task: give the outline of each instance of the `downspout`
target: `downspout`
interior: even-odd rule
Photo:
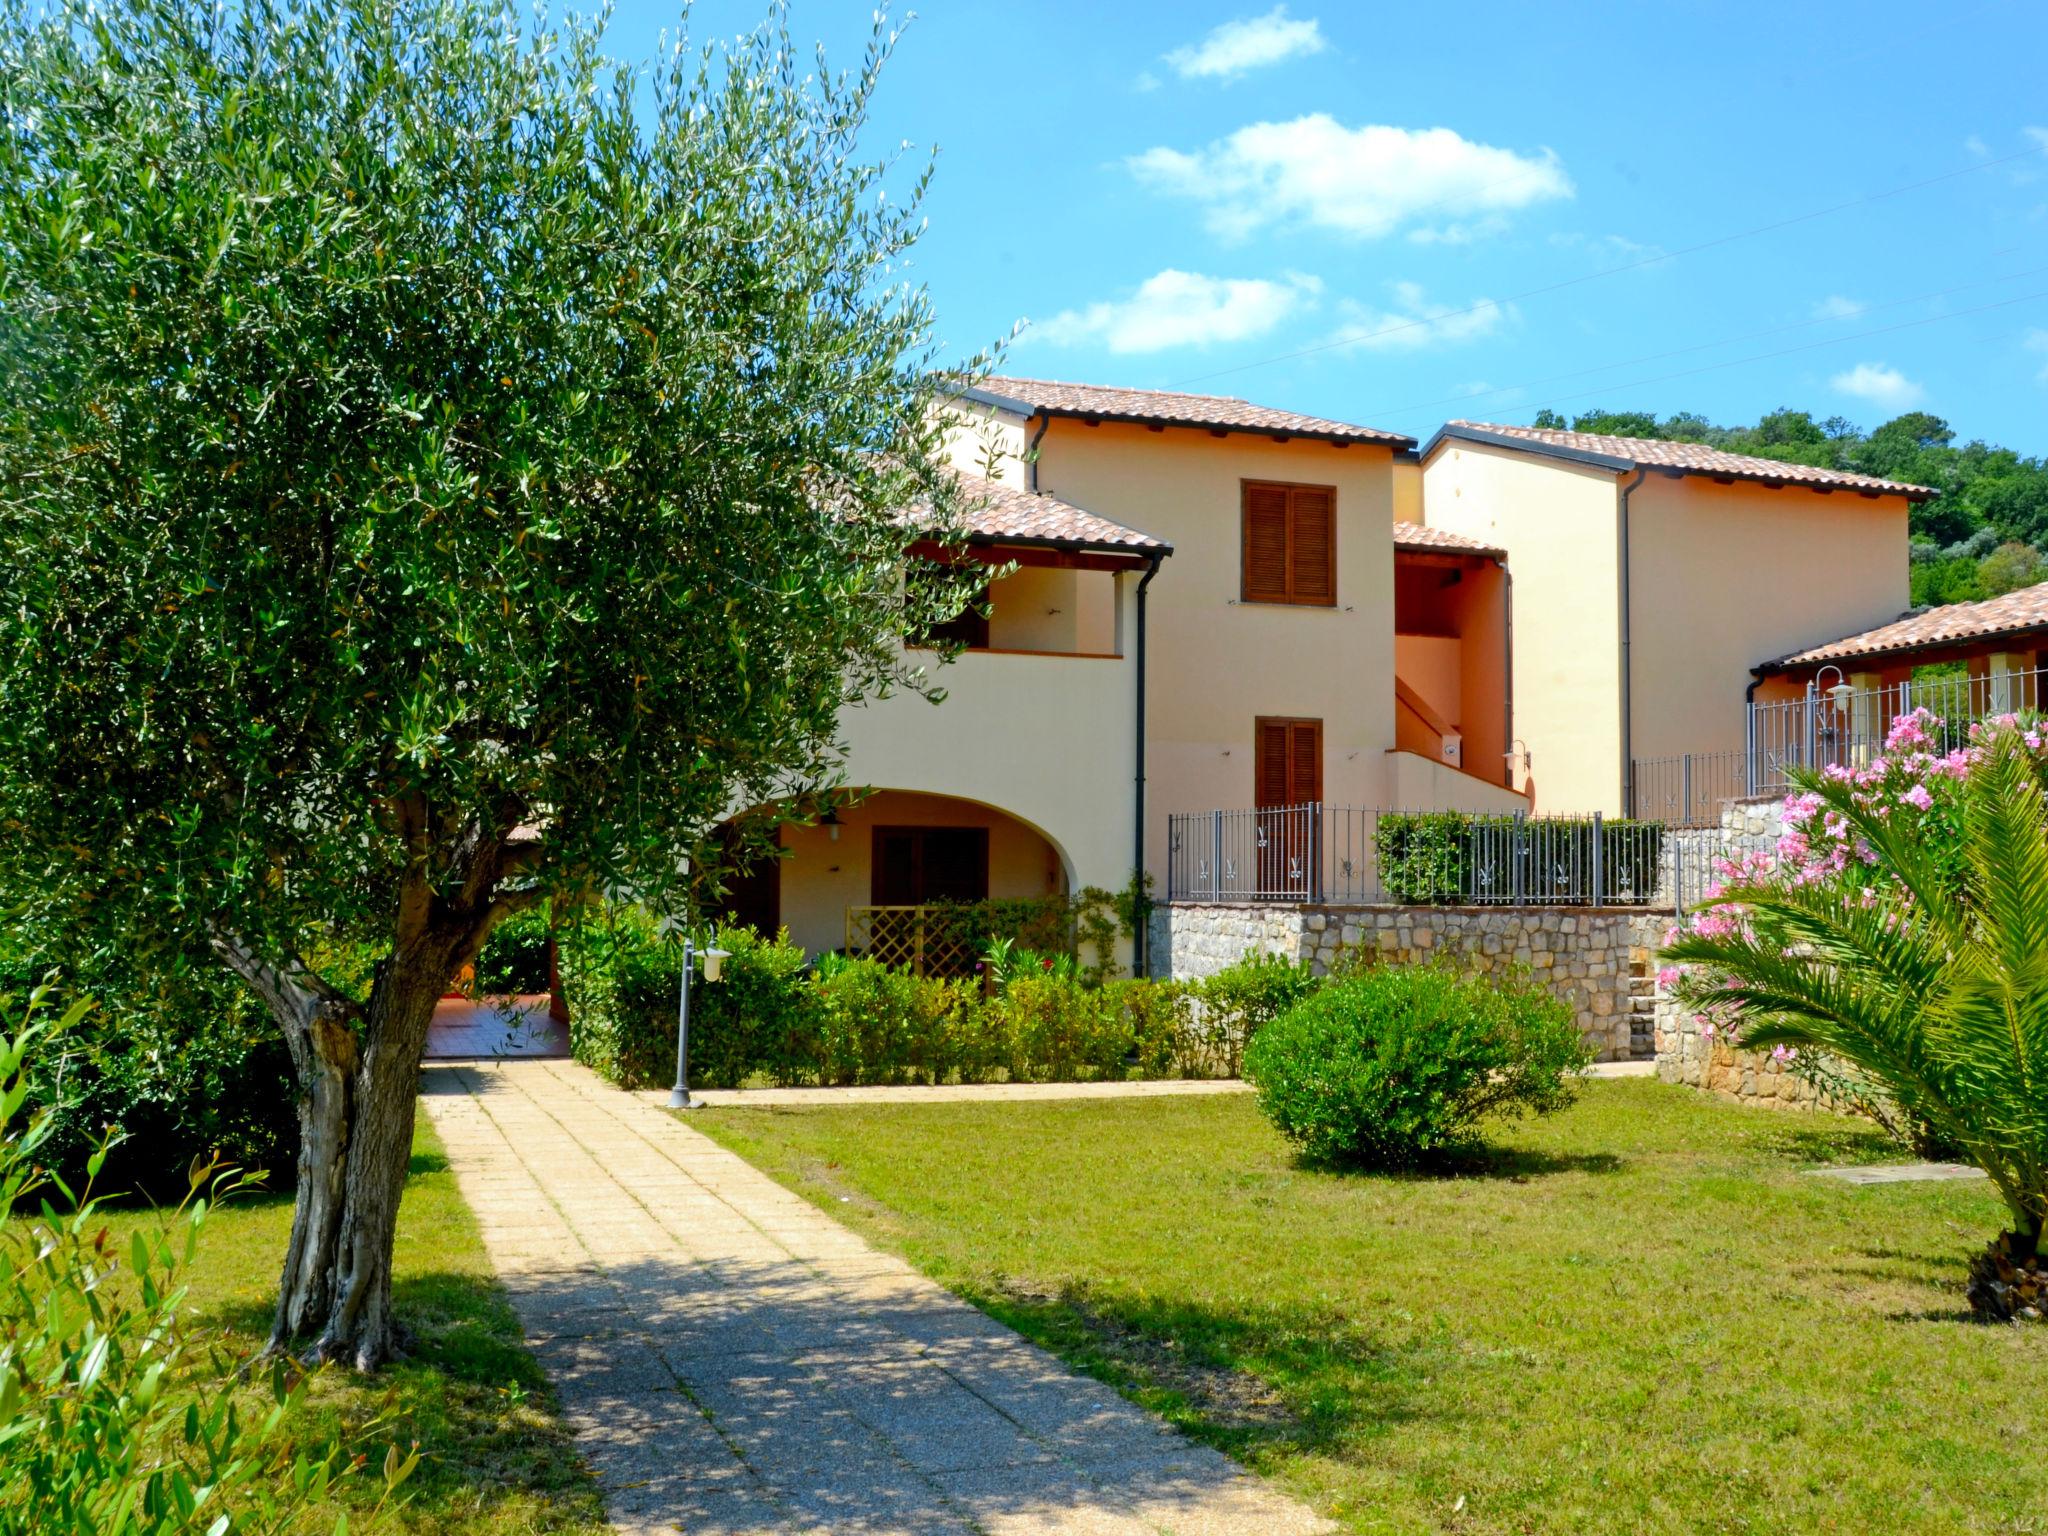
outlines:
[[[1038,456],[1039,445],[1049,428],[1051,418],[1050,414],[1040,414],[1038,429],[1028,443],[1025,457],[1028,491],[1034,495],[1039,493]]]
[[[1630,495],[1647,477],[1647,467],[1638,467],[1633,479],[1618,490],[1620,674],[1620,724],[1623,800],[1622,815],[1633,816],[1635,803],[1633,779],[1630,560]]]
[[[1511,763],[1515,744],[1513,721],[1514,674],[1513,617],[1513,575],[1504,561],[1501,567],[1504,591],[1504,652],[1503,675],[1504,679],[1503,730],[1504,758]],[[1514,789],[1511,766],[1508,770],[1507,788]]]
[[[1133,877],[1134,953],[1133,976],[1149,976],[1149,916],[1142,899],[1145,862],[1146,772],[1147,588],[1159,571],[1164,556],[1156,551],[1149,557],[1146,571],[1137,584],[1135,600],[1135,657],[1136,667],[1134,753],[1134,868]]]

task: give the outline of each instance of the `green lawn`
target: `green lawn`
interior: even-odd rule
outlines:
[[[2048,1329],[1998,1329],[1968,1322],[1960,1284],[1967,1256],[1997,1228],[2000,1210],[1984,1186],[1957,1183],[1851,1187],[1801,1173],[1820,1162],[1890,1159],[1891,1149],[1855,1122],[1744,1109],[1653,1082],[1594,1082],[1568,1113],[1498,1128],[1499,1159],[1455,1177],[1348,1176],[1302,1170],[1246,1097],[698,1111],[691,1122],[1008,1322],[1364,1531],[2048,1531]]]
[[[368,1379],[334,1368],[315,1380],[302,1414],[300,1434],[309,1438],[344,1428],[378,1461],[386,1444],[419,1442],[424,1458],[396,1504],[366,1519],[378,1488],[373,1474],[349,1490],[350,1531],[415,1531],[474,1536],[608,1532],[595,1486],[576,1459],[543,1374],[524,1346],[516,1320],[495,1284],[475,1226],[431,1128],[422,1117],[401,1212],[395,1267],[399,1314],[415,1335],[412,1357]],[[226,1327],[250,1343],[266,1337],[291,1216],[288,1198],[241,1198],[208,1213],[188,1303],[202,1322]],[[124,1251],[127,1230],[151,1215],[118,1211],[108,1219]],[[315,1528],[331,1529],[331,1512]]]

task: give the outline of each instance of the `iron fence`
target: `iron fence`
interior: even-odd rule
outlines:
[[[1860,690],[1841,684],[1825,689],[1810,683],[1800,699],[1751,701],[1747,709],[1743,748],[1636,760],[1631,765],[1631,814],[1681,827],[1716,826],[1723,806],[1731,800],[1780,795],[1791,789],[1793,770],[1862,766],[1881,754],[1895,719],[1924,708],[1941,722],[1936,732],[1938,750],[1962,744],[1972,724],[2005,713],[2038,713],[2048,692],[2048,670],[1936,677]]]
[[[1312,804],[1169,815],[1168,900],[1255,903],[1510,905],[1667,905],[1666,870],[1677,856],[1661,823],[1587,815],[1530,816],[1523,814],[1414,811]]]

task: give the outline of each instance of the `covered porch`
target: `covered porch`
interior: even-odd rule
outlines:
[[[1396,523],[1394,531],[1395,706],[1397,748],[1491,785],[1519,789],[1510,756],[1509,585],[1503,552],[1461,535],[1408,523]]]

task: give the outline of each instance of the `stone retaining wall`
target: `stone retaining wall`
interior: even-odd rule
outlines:
[[[1717,1039],[1657,985],[1652,1012],[1655,1023],[1657,1076],[1663,1081],[1680,1083],[1744,1103],[1771,1108],[1812,1109],[1821,1101],[1815,1090],[1766,1054],[1735,1050]],[[1720,826],[1672,833],[1685,839],[1685,860],[1702,870],[1714,859],[1737,859],[1749,853],[1774,851],[1783,830],[1781,800],[1775,799],[1731,802],[1723,810]]]
[[[1182,978],[1209,976],[1250,953],[1269,952],[1309,961],[1323,974],[1343,951],[1372,951],[1385,963],[1413,964],[1444,953],[1480,972],[1521,968],[1573,1007],[1582,1030],[1604,1061],[1646,1054],[1652,1037],[1632,1021],[1649,1013],[1652,959],[1671,916],[1638,910],[1573,907],[1514,907],[1350,906],[1172,903],[1154,908],[1149,946],[1156,974]]]

